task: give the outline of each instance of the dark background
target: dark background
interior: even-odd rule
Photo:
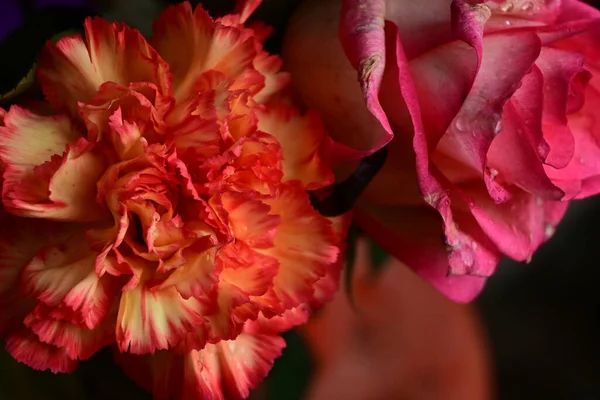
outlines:
[[[600,285],[600,198],[574,202],[552,240],[543,246],[528,265],[506,260],[502,262],[496,275],[492,277],[477,304],[490,338],[500,400],[542,399],[553,400],[600,400],[600,297],[597,290]],[[0,400],[9,399],[150,399],[148,395],[137,390],[112,363],[110,351],[105,350],[82,364],[75,374],[69,376],[33,371],[15,362],[4,352],[0,353]],[[300,399],[310,376],[310,364],[299,336],[292,332],[287,335],[288,346],[264,385],[257,391],[271,399]],[[96,10],[108,18],[123,20],[148,34],[153,20],[167,2],[144,0],[100,0],[88,3],[89,11]],[[273,24],[278,32],[266,45],[272,51],[278,51],[284,23],[300,0],[266,0],[254,17]],[[215,16],[231,10],[234,0],[205,0],[203,5]],[[4,68],[11,58],[26,65],[31,55],[8,54],[0,52],[0,67]],[[28,32],[28,36],[48,34],[42,28]],[[5,76],[0,69],[0,81]],[[0,0],[1,5],[8,0]]]

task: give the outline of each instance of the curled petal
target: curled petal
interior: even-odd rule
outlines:
[[[362,143],[359,149],[368,148],[372,153],[387,144],[393,138],[393,132],[383,109],[380,104],[378,96],[386,66],[386,42],[384,28],[385,9],[386,5],[384,0],[371,1],[357,0],[346,0],[342,2],[342,7],[339,31],[342,44],[350,62],[357,71],[358,77],[366,104],[369,111],[377,120],[380,124],[381,128],[371,132],[369,137],[360,138],[369,143]]]

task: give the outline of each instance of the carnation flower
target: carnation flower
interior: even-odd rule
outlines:
[[[135,29],[96,18],[85,21],[85,37],[69,36],[46,46],[39,62],[38,79],[49,105],[27,109],[17,106],[0,113],[0,157],[3,166],[0,265],[0,327],[8,352],[17,360],[37,369],[69,372],[104,346],[114,345],[116,360],[135,381],[161,398],[243,398],[264,377],[285,344],[279,333],[306,321],[310,308],[327,300],[335,289],[346,218],[325,218],[313,209],[307,192],[331,185],[334,175],[319,153],[326,134],[317,117],[310,113],[303,115],[284,96],[289,76],[280,70],[281,60],[264,52],[261,42],[267,32],[242,26],[258,2],[247,2],[241,12],[214,21],[200,6],[193,11],[188,2],[167,8],[155,24],[153,37],[147,42]]]

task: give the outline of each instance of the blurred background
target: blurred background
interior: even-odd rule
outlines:
[[[503,400],[542,398],[549,400],[589,400],[600,399],[600,276],[600,198],[573,202],[567,215],[550,241],[542,247],[528,265],[504,260],[474,306],[488,340],[496,398]],[[24,7],[19,10],[11,0],[0,0],[0,83],[3,93],[6,87],[14,87],[29,71],[37,51],[49,36],[75,28],[85,15],[98,14],[110,19],[123,21],[149,35],[152,21],[169,2],[158,0],[53,0],[23,1]],[[110,351],[106,349],[81,365],[75,374],[67,376],[33,371],[15,362],[2,350],[0,354],[0,399],[150,399],[149,395],[140,391],[112,364]],[[294,331],[286,334],[288,346],[265,382],[253,394],[254,399],[285,400],[303,399],[315,375],[314,358],[308,348],[305,335]],[[265,0],[254,17],[275,26],[275,33],[265,45],[271,51],[278,52],[286,22],[300,0]],[[201,2],[214,17],[232,10],[234,0],[207,0]],[[371,254],[374,262],[385,257],[374,247]],[[16,34],[13,28],[21,28]]]

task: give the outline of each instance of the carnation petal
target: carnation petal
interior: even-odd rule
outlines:
[[[20,280],[21,289],[24,295],[38,299],[44,303],[53,306],[58,305],[73,288],[90,274],[94,269],[97,254],[89,251],[81,232],[75,232],[73,236],[59,246],[51,246],[41,249],[30,261],[21,273]]]
[[[68,226],[50,221],[39,219],[26,219],[5,213],[0,213],[0,309],[4,310],[0,315],[0,334],[19,325],[27,314],[36,305],[32,299],[25,298],[19,289],[19,278],[22,271],[41,249],[49,245],[60,243],[72,233]]]
[[[70,373],[74,371],[77,366],[77,361],[69,357],[65,349],[60,348],[41,342],[34,333],[23,327],[21,330],[11,333],[5,340],[7,352],[18,361],[23,363],[36,370],[44,370],[48,369],[54,373]]]
[[[289,183],[282,186],[278,198],[264,201],[271,206],[272,213],[281,216],[281,222],[275,237],[275,247],[262,252],[277,259],[280,264],[279,271],[274,280],[273,292],[285,310],[298,304],[311,301],[314,294],[314,282],[326,275],[328,266],[336,262],[339,255],[336,238],[331,221],[317,213],[311,206],[308,196],[298,184]]]
[[[4,116],[4,124],[0,128],[0,157],[9,172],[5,174],[21,177],[27,173],[31,173],[33,168],[51,159],[53,155],[63,153],[68,145],[75,143],[79,137],[78,133],[68,117],[64,115],[50,117],[37,115],[27,110],[14,105]]]
[[[281,145],[283,156],[282,164],[284,175],[283,180],[287,181],[296,179],[301,181],[307,190],[314,190],[331,184],[335,178],[331,170],[321,157],[321,146],[326,136],[325,130],[317,114],[310,112],[303,116],[293,107],[282,104],[278,105],[272,105],[261,111],[257,111],[258,123],[258,129],[274,136]]]
[[[166,352],[158,352],[151,356],[138,356],[126,354],[116,354],[116,361],[136,383],[152,392],[154,397],[160,399],[178,399],[200,400],[209,398],[217,400],[246,398],[249,394],[267,374],[285,346],[285,341],[278,335],[267,330],[248,329],[234,340],[208,345],[201,350],[191,350],[180,355]]]
[[[212,298],[215,290],[218,279],[218,271],[215,265],[215,257],[218,247],[213,247],[204,251],[197,250],[192,247],[183,253],[185,264],[175,269],[169,276],[159,287],[163,289],[171,286],[175,287],[178,293],[185,299],[192,297],[199,299],[207,299]]]
[[[109,22],[100,18],[88,18],[85,23],[86,40],[77,35],[63,38],[55,45],[49,43],[42,55],[38,72],[38,76],[47,99],[56,107],[60,109],[65,107],[74,112],[79,101],[86,102],[93,96],[104,82],[110,81],[126,86],[133,82],[151,82],[156,84],[161,94],[167,94],[170,86],[169,67],[150,46],[139,32],[123,25]]]
[[[105,323],[92,330],[75,325],[68,322],[54,319],[50,314],[52,310],[50,307],[39,307],[25,318],[24,323],[31,331],[37,335],[40,341],[63,350],[70,359],[77,360],[86,360],[102,348],[114,342],[114,323]]]
[[[224,380],[224,385],[229,398],[245,398],[249,395],[250,389],[255,388],[270,370],[276,358],[280,356],[285,345],[285,341],[279,335],[265,334],[256,334],[242,333],[234,341],[226,341],[219,344],[221,361],[222,373]]]
[[[232,80],[241,75],[243,71],[252,68],[252,61],[256,54],[254,43],[238,28],[216,24],[208,14],[201,7],[197,7],[193,12],[189,3],[183,3],[176,6],[168,7],[154,24],[153,45],[168,63],[174,76],[173,87],[174,97],[179,100],[187,100],[191,98],[196,80],[203,72],[214,69],[223,73]]]
[[[195,298],[184,299],[174,287],[151,289],[143,279],[138,285],[122,293],[117,320],[116,337],[119,347],[122,352],[128,351],[135,354],[153,353],[157,350],[164,350],[176,345],[188,334],[204,322],[205,305]]]

